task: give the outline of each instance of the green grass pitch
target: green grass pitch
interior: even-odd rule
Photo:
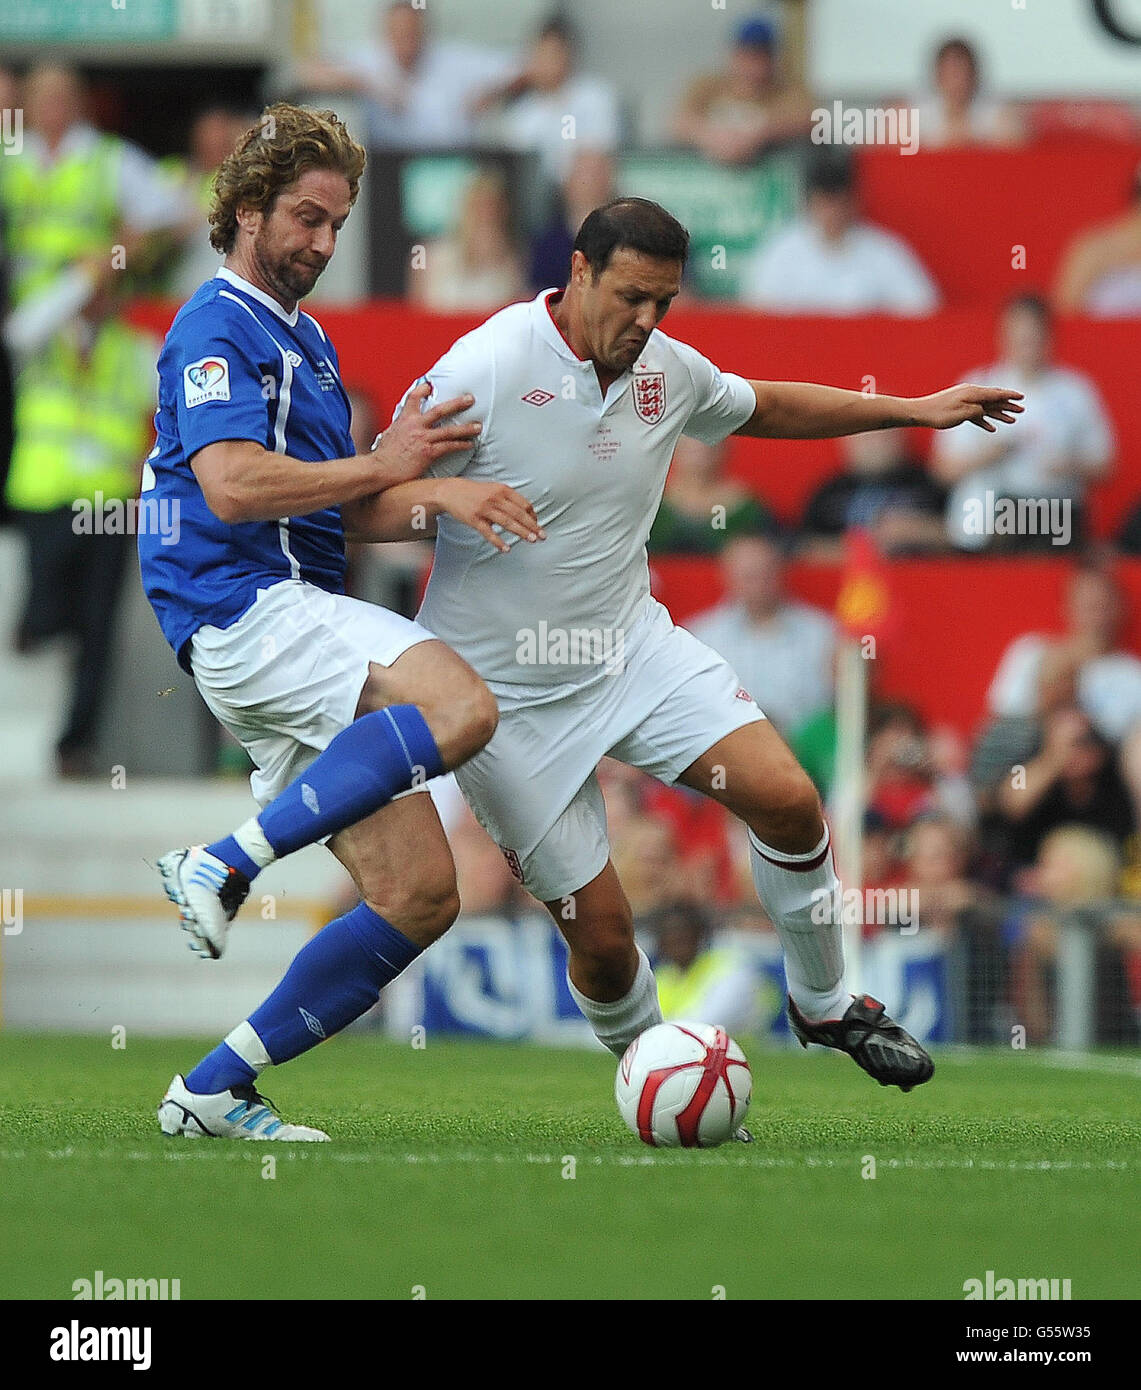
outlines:
[[[329,1146],[166,1140],[157,1130],[153,1108],[171,1074],[197,1061],[204,1043],[129,1038],[121,1051],[101,1039],[0,1034],[0,1298],[69,1298],[79,1278],[179,1278],[183,1298],[528,1299],[895,1298],[961,1299],[968,1278],[1070,1278],[1073,1298],[1135,1298],[1141,1283],[1140,1125],[1141,1058],[1100,1056],[1069,1068],[1038,1052],[940,1054],[933,1082],[908,1096],[879,1088],[841,1056],[747,1048],[754,1071],[753,1143],[694,1153],[650,1150],[627,1134],[612,1103],[613,1065],[605,1053],[431,1039],[419,1050],[359,1033],[331,1041],[263,1082],[288,1119],[321,1125],[335,1137]]]

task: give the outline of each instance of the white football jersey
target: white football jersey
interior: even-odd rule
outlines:
[[[531,501],[547,539],[534,544],[505,533],[510,552],[500,553],[475,531],[443,515],[439,520],[434,565],[418,620],[468,660],[504,705],[554,699],[610,674],[651,600],[645,545],[676,445],[683,432],[710,444],[722,440],[748,420],[756,408],[755,392],[744,378],[721,371],[694,349],[654,330],[640,359],[602,395],[594,365],[577,357],[551,318],[549,300],[559,292],[549,289],[530,302],[509,306],[457,341],[426,375],[434,391],[426,407],[470,391],[476,403],[456,419],[480,419],[484,429],[474,450],[450,455],[428,470],[432,476],[460,476],[506,483]]]

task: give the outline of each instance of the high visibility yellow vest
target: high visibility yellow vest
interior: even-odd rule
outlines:
[[[660,963],[654,967],[660,1006],[664,1019],[689,1017],[696,1010],[710,985],[718,978],[740,968],[740,961],[734,952],[721,948],[712,948],[700,953],[691,965],[684,971],[671,963]]]
[[[91,353],[84,361],[72,334],[58,333],[46,349],[26,363],[17,380],[15,415],[15,445],[5,494],[11,508],[40,513],[69,505],[82,498],[94,502],[97,491],[108,501],[134,497],[139,469],[149,441],[149,425],[156,394],[154,359],[148,338],[122,322],[108,321],[99,328]]]
[[[5,239],[11,263],[11,298],[14,307],[45,288],[64,269],[87,256],[108,251],[121,220],[116,194],[123,144],[113,137],[101,135],[88,151],[63,156],[45,170],[27,153],[0,158],[0,199],[4,207]]]

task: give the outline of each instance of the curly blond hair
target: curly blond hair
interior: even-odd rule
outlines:
[[[250,128],[220,166],[215,177],[210,218],[210,241],[215,250],[228,254],[234,247],[238,232],[237,210],[241,206],[268,213],[279,193],[308,169],[328,169],[343,175],[349,184],[351,202],[356,201],[367,154],[332,110],[310,110],[284,101],[266,108],[257,124]]]

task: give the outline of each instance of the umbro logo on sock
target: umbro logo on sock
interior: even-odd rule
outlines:
[[[301,794],[304,805],[308,808],[311,813],[316,816],[320,813],[320,806],[317,794],[313,788],[308,784],[303,782],[301,785]]]
[[[299,1006],[299,1011],[309,1031],[317,1037],[321,1039],[326,1039],[326,1034],[324,1028],[320,1020],[303,1007]]]

